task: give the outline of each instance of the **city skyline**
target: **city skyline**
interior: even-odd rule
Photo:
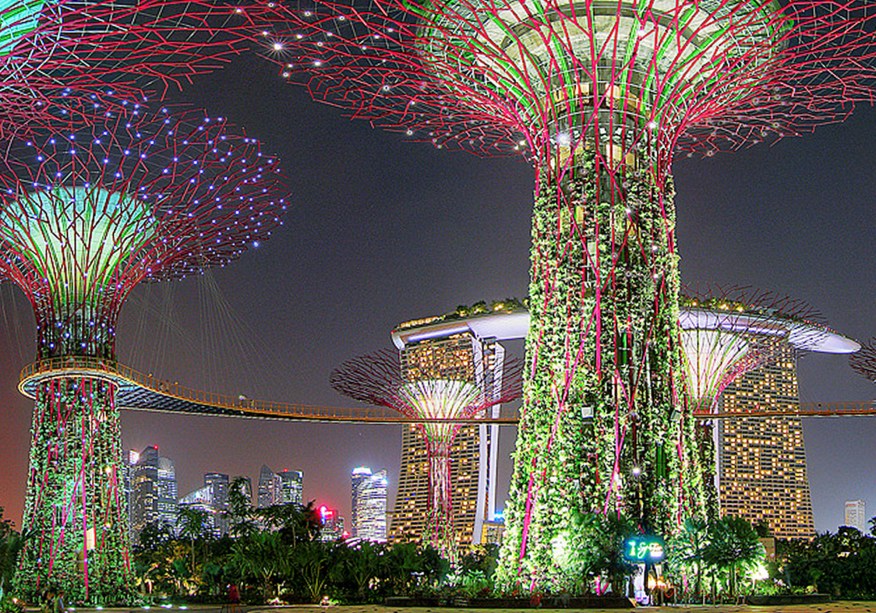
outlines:
[[[164,356],[136,354],[142,336],[120,336],[121,359],[145,371],[157,362],[156,374],[207,389],[312,404],[348,406],[328,385],[328,373],[346,358],[389,344],[389,330],[401,321],[475,302],[524,295],[528,268],[526,246],[531,189],[529,168],[518,160],[480,160],[463,154],[445,155],[424,144],[405,144],[403,135],[385,134],[343,118],[338,110],[315,105],[301,91],[282,86],[267,67],[245,57],[223,73],[198,81],[187,93],[190,100],[226,115],[264,141],[266,150],[277,151],[291,181],[294,205],[282,233],[215,278],[237,316],[255,331],[255,342],[284,357],[261,377],[261,390],[247,379],[240,355],[228,359],[217,375],[181,351],[182,340]],[[845,125],[820,128],[815,135],[709,159],[680,160],[675,176],[678,190],[682,280],[687,283],[749,284],[805,299],[822,311],[833,327],[862,341],[876,334],[874,256],[865,236],[875,223],[868,199],[876,190],[868,162],[876,136],[876,111],[861,107]],[[304,500],[315,498],[348,517],[349,470],[356,465],[387,466],[392,488],[398,471],[398,426],[311,425],[125,412],[122,418],[124,448],[141,448],[154,443],[177,462],[181,492],[194,490],[205,471],[256,476],[261,463],[303,469],[307,477]],[[804,421],[817,530],[834,529],[842,522],[842,500],[876,500],[876,486],[855,466],[846,472],[844,460],[852,453],[862,467],[876,460],[869,443],[876,431],[873,417]],[[32,321],[17,311],[25,348],[0,357],[1,447],[0,505],[19,526],[31,406],[15,390],[18,369],[32,360]],[[807,356],[799,369],[803,401],[860,400],[876,397],[876,387],[855,375],[839,357]],[[146,295],[161,296],[161,286],[144,289],[122,312],[123,325],[136,329]],[[176,291],[181,304],[190,306],[180,319],[197,319],[197,284],[188,281]],[[16,344],[9,289],[2,293],[8,317],[1,333],[6,344]],[[343,182],[329,167],[343,161]],[[244,87],[243,74],[252,74],[252,84]]]

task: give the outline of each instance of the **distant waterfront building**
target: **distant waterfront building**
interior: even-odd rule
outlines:
[[[131,487],[131,522],[133,534],[138,537],[144,526],[150,523],[156,522],[168,524],[172,530],[176,530],[178,510],[177,485],[173,460],[159,456],[158,446],[149,446],[140,453],[136,463],[132,468]]]
[[[266,465],[262,465],[260,471],[258,489],[258,508],[264,508],[282,503],[282,491],[283,483],[281,477]]]
[[[481,540],[481,544],[492,544],[501,545],[504,534],[505,525],[503,518],[497,516],[496,519],[484,522]]]
[[[293,503],[299,505],[303,505],[303,471],[285,469],[277,474],[281,480],[280,487],[281,494],[278,503],[283,504],[288,504]]]
[[[127,516],[129,532],[132,538],[134,537],[133,528],[133,505],[134,501],[133,496],[133,487],[134,469],[139,460],[139,452],[130,449],[124,456],[123,489],[126,505],[128,517]]]
[[[351,478],[352,512],[351,535],[364,540],[375,542],[385,542],[387,537],[387,524],[386,520],[387,504],[387,487],[388,483],[386,469],[373,474],[369,467],[358,467],[353,470]]]
[[[799,402],[795,349],[784,338],[767,341],[777,344],[773,358],[758,368],[744,375],[725,389],[720,400],[720,411],[727,413],[756,412],[761,409],[788,412],[788,416],[762,417],[738,417],[717,420],[716,438],[719,503],[721,514],[739,516],[755,524],[766,522],[772,535],[778,538],[811,538],[815,536],[801,418],[792,414]]]
[[[216,537],[221,536],[218,525],[218,514],[213,503],[213,492],[211,486],[204,486],[180,498],[179,503],[179,509],[190,508],[199,510],[205,513],[204,522],[204,529]]]
[[[868,519],[866,515],[865,502],[862,500],[845,501],[844,525],[856,528],[861,532],[865,534],[869,534],[868,525]]]
[[[404,378],[416,380],[421,373],[443,373],[452,378],[466,380],[485,386],[502,378],[505,350],[493,337],[481,337],[473,327],[452,321],[434,325],[437,330],[431,330],[428,319],[401,325],[393,332],[393,341],[401,350],[401,364]],[[484,522],[494,520],[498,452],[498,425],[467,425],[460,428],[453,442],[451,453],[451,496],[453,507],[453,527],[457,544],[463,547],[481,543]],[[428,502],[428,463],[423,436],[414,425],[402,429],[401,462],[396,499],[389,523],[389,541],[419,541],[426,527]],[[498,416],[499,406],[490,409]]]
[[[346,536],[344,532],[344,518],[340,516],[337,510],[329,508],[325,505],[321,505],[318,509],[321,526],[319,536],[319,540],[325,542],[333,542]]]
[[[249,477],[241,476],[234,479],[238,481],[240,491],[249,506],[254,506],[253,490],[252,479]],[[232,487],[229,484],[229,489]]]
[[[207,515],[205,526],[214,536],[219,537],[227,535],[227,521],[225,514],[227,507],[227,497],[229,485],[229,478],[227,474],[219,473],[206,473],[204,477],[204,486],[182,497],[179,502],[179,507],[189,507],[204,511]]]
[[[224,510],[227,508],[228,498],[228,493],[230,485],[229,475],[222,473],[206,473],[204,476],[204,485],[210,488],[213,504],[219,509]]]

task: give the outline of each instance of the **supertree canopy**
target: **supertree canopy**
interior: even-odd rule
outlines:
[[[683,308],[680,320],[684,355],[686,397],[697,414],[715,411],[723,390],[741,376],[770,360],[777,350],[777,344],[769,341],[777,339],[787,341],[799,351],[812,350],[818,351],[820,342],[829,332],[823,317],[806,302],[766,291],[735,287],[716,289],[701,293],[686,291],[680,300]]]
[[[872,382],[876,382],[876,339],[871,339],[868,343],[862,346],[862,348],[858,353],[851,355],[849,359],[850,365],[854,370]]]
[[[7,0],[0,5],[0,135],[23,132],[49,118],[83,120],[99,108],[118,110],[126,103],[133,105],[142,101],[151,89],[162,95],[167,87],[221,66],[230,54],[238,52],[273,13],[273,5],[263,1],[167,0]]]
[[[332,373],[330,381],[336,390],[354,399],[374,405],[387,407],[415,420],[425,440],[428,460],[429,495],[429,514],[423,541],[432,545],[452,559],[456,556],[451,498],[451,451],[454,439],[461,425],[453,420],[468,420],[482,415],[486,408],[514,400],[520,396],[520,364],[513,361],[505,363],[501,377],[486,379],[480,382],[475,378],[461,377],[458,368],[445,368],[439,363],[428,369],[417,368],[416,373],[403,371],[397,351],[384,350],[348,360]]]
[[[262,154],[257,140],[226,130],[226,122],[193,111],[176,116],[165,109],[155,114],[117,118],[73,131],[41,131],[15,146],[7,162],[0,167],[0,275],[19,286],[33,306],[37,327],[37,358],[44,377],[37,388],[23,526],[30,536],[21,555],[19,590],[29,599],[47,588],[62,588],[71,602],[111,603],[126,599],[129,575],[128,525],[122,483],[122,455],[115,381],[86,372],[96,362],[112,365],[115,358],[115,330],[119,311],[133,287],[142,281],[182,277],[210,265],[224,265],[270,236],[284,207],[276,159]]]
[[[871,101],[874,11],[863,0],[539,0],[304,0],[289,13],[289,28],[265,36],[287,79],[304,78],[314,96],[417,139],[484,153],[523,151],[536,169],[531,256],[529,359],[499,580],[507,585],[542,591],[577,589],[578,578],[567,574],[555,546],[573,529],[575,512],[625,513],[636,518],[643,530],[672,532],[685,516],[701,512],[703,495],[696,487],[692,420],[682,418],[682,366],[678,322],[678,270],[671,161],[678,150],[711,152],[787,135],[847,116],[856,101]]]

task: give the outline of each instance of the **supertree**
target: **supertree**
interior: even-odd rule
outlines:
[[[389,408],[418,421],[416,425],[424,437],[428,462],[429,498],[428,519],[422,541],[435,547],[451,560],[455,559],[456,548],[454,538],[451,493],[451,451],[455,437],[461,425],[453,420],[468,420],[481,415],[490,407],[515,400],[521,393],[520,362],[506,361],[500,377],[467,376],[452,364],[443,364],[440,360],[427,367],[403,370],[397,351],[383,350],[374,353],[350,359],[333,371],[329,381],[337,391],[358,401]]]
[[[64,119],[74,122],[95,116],[95,109],[103,108],[116,112],[141,103],[150,92],[161,96],[170,87],[217,68],[252,39],[261,24],[269,20],[274,10],[272,3],[259,1],[219,2],[211,0],[102,0],[94,2],[79,0],[8,0],[0,6],[0,136],[8,137],[12,133],[22,134],[39,123]]]
[[[30,599],[46,588],[62,588],[71,602],[109,603],[125,600],[129,594],[129,536],[124,493],[119,413],[114,401],[118,385],[111,376],[94,374],[95,367],[114,365],[116,322],[122,305],[138,282],[184,277],[212,265],[223,266],[270,235],[284,206],[275,158],[262,155],[258,141],[226,129],[226,121],[190,111],[177,116],[164,109],[153,114],[136,113],[72,131],[43,130],[15,145],[0,171],[0,276],[15,283],[31,302],[37,325],[37,358],[41,379],[35,394],[29,468],[23,525],[29,536],[21,556],[18,589]]]
[[[796,133],[847,116],[857,100],[871,101],[874,14],[862,0],[581,0],[304,0],[290,11],[288,28],[265,35],[286,79],[304,80],[315,97],[346,108],[354,115],[407,133],[412,138],[483,153],[523,151],[536,167],[529,296],[533,321],[527,341],[528,367],[499,581],[538,591],[573,589],[578,579],[567,575],[553,545],[574,530],[573,511],[632,514],[643,530],[673,531],[685,515],[699,513],[702,494],[684,491],[694,469],[691,420],[680,419],[682,370],[678,323],[678,275],[671,161],[678,150],[713,152]]]
[[[770,360],[776,349],[775,343],[767,342],[772,339],[787,340],[800,351],[815,349],[829,331],[822,315],[806,302],[768,291],[737,287],[723,288],[719,286],[704,292],[685,291],[681,299],[683,310],[680,320],[684,353],[686,399],[692,404],[694,413],[702,414],[715,411],[723,390],[741,376]]]
[[[715,430],[713,420],[703,418],[718,411],[723,390],[747,373],[781,357],[783,343],[788,342],[798,351],[819,350],[820,342],[829,335],[822,316],[806,302],[772,292],[738,287],[724,288],[717,286],[701,293],[686,289],[681,299],[682,309],[680,319],[684,360],[685,399],[689,406],[689,416],[695,420],[700,469],[693,476],[705,492],[708,518],[717,518],[719,506],[716,484],[716,459]]]
[[[849,361],[851,367],[862,376],[872,382],[876,382],[876,337],[863,345],[860,351],[850,356]]]

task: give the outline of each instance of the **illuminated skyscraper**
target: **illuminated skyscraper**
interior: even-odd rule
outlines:
[[[867,525],[867,519],[865,507],[865,502],[862,500],[845,501],[844,525],[855,528],[865,534],[868,534]]]
[[[140,453],[137,463],[133,468],[132,485],[132,508],[131,515],[133,532],[136,537],[147,524],[155,522],[167,524],[175,531],[178,511],[177,485],[173,460],[159,456],[158,446],[149,446]]]
[[[810,538],[815,536],[801,417],[790,415],[766,417],[741,417],[718,420],[717,445],[719,505],[722,515],[740,516],[755,524],[765,522],[776,538]],[[799,403],[795,349],[784,340],[774,340],[778,345],[771,361],[744,375],[725,389],[721,400],[722,412],[741,413],[763,409],[792,413]]]
[[[393,333],[393,340],[401,350],[401,365],[405,379],[416,380],[424,373],[464,379],[486,386],[502,379],[505,349],[491,337],[482,337],[476,326],[450,321],[442,323],[440,317],[401,324]],[[498,430],[496,425],[467,425],[460,428],[451,446],[451,496],[453,503],[453,525],[456,544],[466,546],[481,543],[484,521],[492,520],[495,512],[495,494]],[[428,462],[425,442],[415,426],[402,429],[401,463],[396,500],[390,519],[389,538],[391,542],[418,540],[422,537],[428,517],[422,510],[428,507]],[[489,409],[498,415],[497,406]]]
[[[258,489],[258,508],[264,508],[282,503],[283,499],[283,483],[282,478],[266,465],[262,465],[260,471]]]
[[[280,487],[280,499],[278,502],[282,504],[288,504],[293,503],[299,505],[303,505],[303,471],[285,469],[277,474],[281,480]]]
[[[374,542],[385,542],[387,538],[386,522],[387,500],[387,474],[385,469],[373,474],[369,467],[358,467],[353,470],[351,478],[352,484],[352,523],[351,532],[353,537]]]
[[[325,505],[321,505],[318,509],[321,526],[319,537],[320,541],[327,542],[332,542],[344,537],[344,518],[340,516],[337,510],[329,508]]]

